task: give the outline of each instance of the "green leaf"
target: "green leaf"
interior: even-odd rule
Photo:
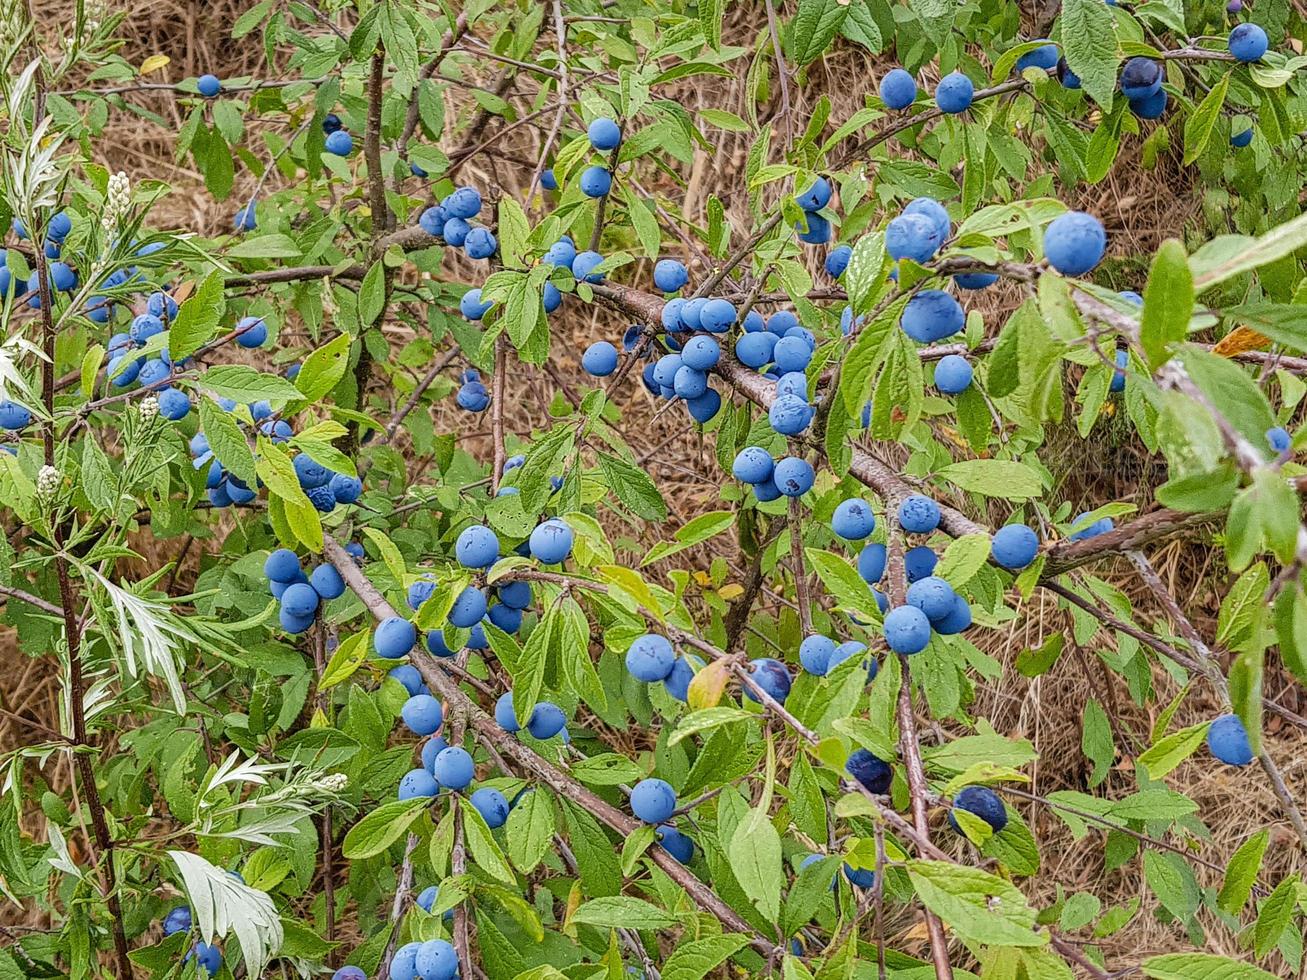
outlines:
[[[1043,491],[1043,481],[1037,472],[1024,464],[1011,460],[985,459],[974,459],[951,464],[943,467],[937,471],[936,476],[964,490],[990,497],[1014,500],[1026,499],[1039,496]]]
[[[432,803],[428,798],[416,798],[403,801],[392,801],[385,803],[368,813],[351,828],[343,840],[342,853],[346,858],[354,860],[372,857],[384,851],[399,838],[414,820]]]
[[[353,338],[348,334],[341,334],[309,354],[295,380],[295,385],[301,397],[310,402],[316,402],[333,389],[340,381],[348,367],[349,353]]]
[[[962,589],[988,561],[990,550],[990,536],[984,532],[962,536],[949,543],[933,574],[948,581],[955,589]]]
[[[363,278],[358,297],[358,309],[360,322],[365,327],[370,325],[377,319],[385,305],[386,278],[384,261],[378,260],[368,270]]]
[[[1137,792],[1109,805],[1105,811],[1106,815],[1119,819],[1132,820],[1172,820],[1196,812],[1198,808],[1196,804],[1186,796],[1159,786]]]
[[[524,794],[510,812],[506,827],[506,840],[509,858],[521,872],[528,874],[538,865],[547,851],[551,849],[555,830],[555,817],[548,793],[539,787]]]
[[[1207,94],[1202,101],[1186,119],[1184,127],[1184,153],[1183,164],[1187,166],[1195,161],[1201,154],[1209,142],[1224,104],[1230,82],[1231,72],[1226,72]]]
[[[758,910],[770,922],[776,922],[780,911],[780,893],[783,880],[781,839],[764,809],[752,809],[731,838],[727,851],[731,869],[740,885]]]
[[[1145,975],[1153,980],[1276,980],[1275,975],[1249,964],[1241,963],[1222,956],[1202,953],[1178,953],[1151,957],[1143,961],[1142,968]]]
[[[1194,289],[1192,276],[1183,244],[1175,239],[1167,239],[1162,245],[1154,258],[1145,290],[1141,327],[1141,340],[1151,367],[1155,368],[1167,359],[1169,346],[1186,338],[1194,301]]]
[[[236,421],[215,402],[207,398],[201,398],[199,404],[199,410],[201,426],[208,439],[211,450],[223,466],[248,486],[256,486],[257,478],[254,457],[246,438]]]
[[[661,967],[662,980],[701,980],[727,959],[748,945],[749,937],[738,934],[726,934],[678,943]]]
[[[498,209],[498,242],[501,259],[506,266],[516,268],[523,266],[529,250],[530,223],[521,206],[513,197],[506,195],[500,198]]]
[[[248,366],[236,364],[232,365],[221,365],[210,368],[199,378],[199,384],[211,390],[220,396],[229,398],[241,403],[250,403],[262,400],[284,402],[301,398],[301,392],[295,385],[281,376],[261,373]]]
[[[1291,254],[1307,243],[1307,214],[1303,214],[1272,229],[1256,239],[1239,235],[1218,236],[1196,251],[1190,258],[1196,292],[1201,293],[1207,289],[1242,273],[1254,270]]]
[[[1190,345],[1185,345],[1178,354],[1187,372],[1209,400],[1249,442],[1256,446],[1264,445],[1266,431],[1277,423],[1266,397],[1242,367],[1231,360]]]
[[[698,16],[705,43],[714,50],[720,50],[722,42],[723,20],[725,0],[703,0],[698,5]]]
[[[1116,22],[1108,6],[1099,0],[1064,0],[1060,19],[1063,53],[1071,70],[1081,79],[1082,87],[1086,94],[1105,109],[1110,109],[1116,86]]]
[[[1299,888],[1299,880],[1297,874],[1290,874],[1284,878],[1261,906],[1254,928],[1254,949],[1258,957],[1264,957],[1277,946],[1283,933],[1290,926],[1295,912]]]
[[[460,803],[466,840],[471,858],[479,867],[492,877],[509,885],[516,885],[516,878],[486,822],[477,809],[469,804]]]
[[[615,496],[636,515],[646,520],[661,522],[667,518],[667,509],[661,495],[646,472],[622,458],[603,452],[596,452],[598,461],[606,483]]]
[[[1217,905],[1230,916],[1237,916],[1247,902],[1257,878],[1269,841],[1269,830],[1262,829],[1241,844],[1227,865],[1226,874],[1217,898]]]
[[[794,63],[801,67],[812,61],[824,52],[839,30],[847,14],[848,7],[837,0],[800,0],[798,12],[789,26],[789,54]]]
[[[1139,755],[1136,762],[1146,768],[1151,779],[1161,779],[1196,751],[1203,741],[1210,723],[1204,722],[1173,733],[1163,738]]]
[[[878,622],[881,617],[878,605],[870,588],[847,558],[829,551],[809,547],[805,552],[807,561],[817,573],[829,594],[835,599],[839,607],[860,613],[864,617]],[[792,543],[791,547],[798,547],[798,543]]]
[[[954,865],[948,861],[907,861],[906,869],[919,898],[965,941],[987,945],[1022,946],[1041,946],[1047,942],[1047,937],[1034,931],[1036,914],[1020,891],[1007,881],[976,868]]]
[[[1143,863],[1146,881],[1165,909],[1182,921],[1188,921],[1195,914],[1200,898],[1198,885],[1188,864],[1181,856],[1172,853],[1146,849],[1143,856]]]
[[[1083,723],[1081,743],[1084,754],[1094,763],[1094,767],[1088,779],[1089,786],[1097,786],[1105,777],[1115,757],[1115,748],[1111,728],[1105,711],[1096,699],[1091,698],[1086,702],[1083,712]]]
[[[288,236],[281,234],[271,234],[245,239],[225,253],[228,258],[265,259],[296,258],[302,254],[298,245]]]
[[[735,722],[751,720],[755,717],[753,713],[729,706],[715,706],[691,712],[682,718],[669,739],[669,745],[673,745],[691,735]]]
[[[564,797],[560,797],[566,823],[569,842],[576,858],[581,880],[586,893],[593,895],[614,895],[621,889],[622,877],[617,855],[611,842],[595,819],[581,807]]]
[[[214,337],[225,310],[224,280],[220,271],[214,271],[201,284],[194,294],[182,304],[169,330],[169,352],[175,363],[190,356]]]
[[[579,906],[570,918],[573,923],[605,928],[658,929],[671,927],[680,921],[677,917],[644,900],[627,896],[612,896],[593,899]]]
[[[324,670],[317,689],[322,692],[352,676],[367,659],[369,652],[369,632],[360,632],[352,635],[341,642]]]
[[[694,518],[674,533],[672,541],[659,541],[654,545],[640,562],[641,567],[671,556],[701,543],[729,529],[735,522],[736,516],[733,511],[713,511]]]

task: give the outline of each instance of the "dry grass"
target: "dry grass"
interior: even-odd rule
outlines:
[[[1123,684],[1101,666],[1092,649],[1080,650],[1071,643],[1051,672],[1032,682],[1010,669],[1018,652],[1061,630],[1071,639],[1066,616],[1039,592],[1011,630],[976,636],[1008,669],[999,685],[979,687],[972,713],[989,718],[1000,732],[1033,740],[1042,760],[1032,774],[1036,792],[1085,788],[1089,767],[1080,749],[1080,716],[1088,697],[1109,704],[1125,751],[1101,790],[1126,793],[1134,786],[1129,760],[1176,687],[1157,670],[1158,700],[1145,709],[1132,705]],[[137,0],[116,5],[129,10],[125,56],[135,63],[156,52],[173,58],[162,77],[178,79],[211,70],[222,77],[266,75],[261,46],[252,37],[235,44],[226,35],[246,0]],[[666,529],[607,519],[613,531],[650,543],[697,514],[719,507],[721,475],[710,444],[687,430],[681,409],[663,412],[636,381],[619,398],[624,430],[664,492],[673,514]],[[1110,956],[1136,963],[1144,954],[1187,947],[1182,929],[1153,915],[1156,902],[1141,881],[1137,861],[1111,873],[1103,870],[1101,834],[1078,842],[1045,810],[1025,806],[1024,811],[1040,842],[1046,865],[1034,897],[1051,900],[1055,888],[1093,891],[1110,907],[1140,897],[1145,911],[1105,945]],[[1147,254],[1165,237],[1178,236],[1197,211],[1199,192],[1174,156],[1163,155],[1153,171],[1141,168],[1138,145],[1126,147],[1113,174],[1100,185],[1073,191],[1076,203],[1104,217],[1115,255]],[[1216,767],[1202,754],[1173,773],[1168,782],[1196,799],[1212,835],[1193,846],[1205,859],[1222,866],[1251,831],[1268,822],[1276,835],[1263,880],[1273,880],[1304,861],[1259,771]],[[96,148],[103,161],[136,177],[166,178],[176,189],[155,214],[155,224],[215,234],[227,229],[241,191],[253,186],[252,175],[238,171],[237,192],[229,202],[215,203],[187,162],[175,163],[171,133],[136,120],[123,120]],[[1055,432],[1042,456],[1060,480],[1060,493],[1074,501],[1125,499],[1146,503],[1159,476],[1158,465],[1118,421],[1103,420],[1086,443],[1070,432]],[[653,189],[685,203],[687,213],[700,220],[710,192],[721,197],[738,234],[752,225],[741,180],[748,137],[723,133],[713,150],[698,152],[683,189],[662,175]],[[831,119],[841,120],[860,107],[888,61],[843,43],[833,54],[808,69],[803,85],[790,85],[799,121],[823,94],[832,101]],[[1224,585],[1222,562],[1209,543],[1174,542],[1157,550],[1153,560],[1206,635],[1211,635]],[[6,686],[4,706],[49,726],[56,720],[56,682],[43,661],[21,657],[7,634],[0,637],[0,665],[14,681]],[[625,325],[600,310],[569,303],[566,315],[553,317],[557,371],[574,390],[586,387],[574,355],[595,339],[616,339]],[[546,428],[557,382],[538,369],[523,365],[510,371],[508,429],[523,435]],[[461,177],[516,188],[528,178],[505,160],[535,160],[543,132],[523,126],[488,159],[475,159]],[[685,107],[718,106],[746,115],[744,72],[733,79],[695,79],[680,86],[674,97]],[[1300,733],[1271,723],[1267,737],[1297,799],[1307,800],[1307,758]],[[460,431],[464,446],[489,458],[488,418],[471,418],[447,401],[432,409],[437,431]],[[730,7],[727,40],[758,50],[759,30],[766,31],[760,4],[738,3]],[[1157,608],[1123,565],[1098,569],[1131,594],[1143,619],[1154,617]],[[1212,716],[1217,706],[1200,685],[1174,722],[1179,726]],[[994,324],[1022,298],[1016,292],[991,291],[976,298]],[[1297,691],[1285,677],[1271,670],[1266,693],[1301,711]],[[0,748],[36,737],[7,715],[0,718]],[[1236,938],[1210,920],[1213,951],[1236,952]],[[36,0],[43,16],[56,19],[67,0]],[[157,99],[150,106],[177,122],[170,101]],[[56,790],[67,789],[65,769],[48,774]],[[174,557],[174,543],[150,551],[159,561]],[[1138,270],[1118,283],[1120,289],[1142,285]],[[705,568],[721,542],[693,557]],[[197,546],[185,562],[182,582],[196,568]],[[774,104],[762,116],[782,129]],[[40,815],[32,816],[27,829],[40,834]],[[1203,885],[1220,884],[1210,873],[1201,874]],[[519,105],[528,85],[512,89]],[[395,328],[396,343],[409,335]]]

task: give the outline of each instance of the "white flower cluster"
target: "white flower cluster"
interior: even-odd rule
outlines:
[[[128,211],[131,201],[131,192],[129,179],[125,172],[121,171],[109,177],[106,206],[101,220],[102,228],[107,238],[112,238],[120,220]]]
[[[61,476],[57,468],[50,465],[43,465],[39,471],[36,482],[36,492],[38,497],[45,501],[51,500],[60,488]]]
[[[149,394],[142,399],[139,407],[142,420],[147,424],[153,421],[159,415],[159,406],[158,397],[154,394]]]

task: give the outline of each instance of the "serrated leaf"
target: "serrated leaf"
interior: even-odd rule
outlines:
[[[190,356],[215,336],[225,310],[224,280],[221,272],[215,270],[201,284],[194,294],[180,305],[176,319],[171,323],[168,335],[170,357],[175,362],[179,362]]]
[[[408,800],[387,802],[364,815],[347,833],[342,845],[342,854],[351,861],[374,856],[384,851],[402,835],[417,817],[432,803],[428,798],[415,798]]]

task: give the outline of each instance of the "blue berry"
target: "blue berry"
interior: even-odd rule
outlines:
[[[1247,63],[1260,60],[1267,50],[1269,42],[1265,30],[1256,24],[1247,22],[1237,25],[1231,32],[1228,39],[1228,50],[1238,61]]]
[[[197,89],[200,95],[206,98],[212,98],[217,96],[221,89],[221,81],[215,75],[209,74],[204,74],[197,79]]]
[[[1163,80],[1163,72],[1160,64],[1148,58],[1136,56],[1128,60],[1123,67],[1120,79],[1121,90],[1128,100],[1142,100],[1155,95],[1161,88]]]
[[[553,737],[563,730],[566,724],[566,717],[558,706],[550,702],[538,702],[527,723],[528,732],[535,738],[541,740],[547,740]]]
[[[618,362],[618,353],[614,345],[607,341],[597,341],[587,348],[582,357],[582,367],[588,374],[598,377],[605,377],[611,375],[616,369]]]
[[[409,729],[416,735],[423,736],[434,734],[441,726],[443,719],[440,703],[428,694],[417,694],[410,697],[401,710],[401,717]]]
[[[471,793],[470,802],[482,817],[490,829],[496,829],[504,825],[508,817],[509,809],[508,801],[499,790],[489,787],[483,787]]]
[[[771,362],[773,355],[774,349],[779,339],[776,335],[769,332],[754,332],[745,334],[737,340],[734,350],[736,358],[747,367],[758,369]]]
[[[476,188],[468,186],[463,186],[457,188],[442,200],[441,205],[451,217],[467,220],[477,217],[482,208],[482,197]]]
[[[591,122],[587,131],[588,138],[593,148],[600,151],[608,151],[616,148],[621,140],[621,129],[612,119],[600,117]]]
[[[631,807],[635,816],[644,822],[656,825],[666,823],[671,817],[676,807],[676,795],[670,784],[658,778],[648,778],[640,781],[633,787],[630,798]]]
[[[244,317],[236,325],[236,343],[244,348],[251,349],[262,347],[268,338],[268,327],[266,322],[263,318],[253,317]]]
[[[1208,747],[1214,757],[1226,764],[1236,766],[1245,766],[1253,760],[1253,754],[1246,730],[1240,718],[1233,714],[1226,714],[1214,720],[1209,727],[1206,737]]]
[[[893,772],[891,766],[866,749],[860,748],[854,750],[847,759],[845,769],[848,774],[870,792],[879,795],[887,793],[892,782]]]
[[[419,768],[410,771],[402,778],[399,785],[397,797],[402,801],[421,797],[428,798],[436,796],[441,789],[437,779],[425,769]]]
[[[935,369],[935,385],[942,394],[958,394],[970,387],[973,379],[974,370],[969,362],[962,356],[955,354],[950,354],[941,359]]]
[[[824,265],[826,273],[837,280],[842,277],[847,268],[852,256],[852,248],[846,244],[842,244],[831,250],[826,257]]]
[[[325,145],[326,151],[334,155],[344,157],[349,156],[353,148],[353,140],[349,132],[343,129],[339,129],[326,136]]]
[[[759,658],[749,662],[748,669],[755,683],[772,698],[783,705],[792,687],[792,680],[788,670],[780,661],[770,658]],[[744,691],[746,697],[757,702],[762,701],[751,686],[745,686]]]
[[[299,567],[299,557],[287,547],[278,547],[277,551],[272,551],[264,561],[263,566],[264,577],[271,581],[297,581],[303,573],[303,568]]]
[[[967,810],[988,824],[995,833],[1000,831],[1007,825],[1008,817],[1001,798],[993,790],[983,786],[967,786],[958,791],[953,798],[953,809]],[[951,811],[947,817],[952,828],[960,832],[960,828]]]
[[[451,625],[458,628],[470,628],[477,624],[486,615],[488,603],[484,591],[473,585],[467,585],[455,599],[449,612],[448,620]]]
[[[470,525],[459,534],[455,544],[455,556],[463,568],[480,569],[491,567],[499,556],[500,544],[497,536],[493,530],[483,525]]]
[[[700,326],[705,330],[715,333],[726,332],[736,321],[738,315],[735,306],[725,299],[709,299],[702,307],[700,311]]]
[[[1080,276],[1094,268],[1101,260],[1105,252],[1106,236],[1103,225],[1097,218],[1084,212],[1070,211],[1053,220],[1045,231],[1043,241],[1044,252],[1050,263],[1059,273],[1071,276]]]
[[[952,336],[962,330],[965,323],[965,314],[957,300],[947,293],[936,289],[925,289],[916,293],[907,303],[900,320],[901,327],[908,336],[920,343],[934,343]]]
[[[388,671],[387,676],[401,684],[411,696],[427,692],[419,671],[413,666],[409,664],[401,664]]]
[[[999,529],[994,535],[991,544],[991,554],[994,560],[1003,567],[1016,570],[1024,568],[1034,561],[1039,545],[1038,535],[1030,527],[1020,524],[1009,524]]]
[[[654,285],[660,290],[667,293],[677,292],[689,282],[689,275],[687,269],[680,261],[673,259],[661,259],[655,265],[653,272]]]
[[[887,644],[895,652],[909,655],[918,653],[925,649],[931,638],[931,625],[929,619],[921,610],[913,606],[904,605],[891,609],[885,617],[883,625],[884,633]]]
[[[968,77],[960,72],[955,71],[941,80],[936,90],[935,97],[937,107],[946,114],[956,114],[964,112],[971,106],[974,94],[974,85]]]
[[[694,843],[689,837],[683,834],[671,825],[665,824],[657,828],[657,837],[662,847],[680,863],[688,865],[694,857]]]
[[[450,746],[437,755],[433,765],[433,774],[441,786],[457,791],[465,789],[472,781],[475,769],[472,758],[466,750],[457,746]]]
[[[633,641],[626,654],[625,662],[628,672],[638,680],[647,683],[665,680],[671,672],[676,658],[675,652],[670,642],[665,638],[656,634],[644,634]]]
[[[475,260],[488,259],[497,252],[497,241],[494,235],[487,228],[477,227],[470,230],[464,240],[464,248],[468,257]]]
[[[773,475],[775,485],[783,495],[790,497],[801,497],[812,488],[815,478],[815,473],[811,465],[804,459],[790,456],[782,459],[776,463]]]
[[[682,656],[676,659],[669,674],[663,680],[664,687],[668,694],[677,700],[685,703],[688,699],[688,688],[694,676],[697,667],[702,667],[703,663],[699,658]]]
[[[559,564],[570,555],[573,543],[573,531],[562,519],[555,518],[544,522],[533,530],[529,539],[530,556],[547,565]]]
[[[592,198],[602,198],[610,192],[612,183],[612,176],[605,167],[594,165],[585,169],[580,176],[579,186],[585,195]]]
[[[804,192],[796,195],[796,201],[803,210],[810,212],[818,211],[829,203],[832,195],[832,187],[826,178],[818,176]]]
[[[901,110],[910,106],[916,100],[917,88],[915,78],[903,68],[893,68],[883,77],[879,86],[879,94],[886,107],[892,110]]]
[[[858,570],[861,577],[869,584],[877,584],[884,575],[887,559],[887,552],[885,544],[873,543],[863,548],[858,557]]]
[[[772,477],[774,462],[769,452],[761,447],[751,445],[740,451],[733,462],[732,473],[735,478],[749,484],[763,483]]]
[[[906,598],[909,605],[921,610],[931,622],[943,619],[953,611],[956,594],[951,585],[943,579],[935,576],[928,576],[911,584],[907,590]]]
[[[416,631],[411,621],[393,615],[384,619],[374,628],[373,637],[374,648],[379,656],[385,659],[397,659],[406,655],[416,643]]]
[[[940,635],[954,635],[965,631],[972,623],[972,615],[970,605],[962,595],[956,595],[954,599],[953,608],[947,615],[931,623],[933,630]]]
[[[875,516],[870,506],[864,501],[858,498],[851,498],[838,505],[832,517],[832,530],[843,539],[855,541],[865,539],[874,531],[876,523]]]
[[[916,493],[905,498],[900,504],[898,511],[898,522],[905,532],[920,534],[930,533],[938,527],[941,516],[939,505],[932,499]]]
[[[1047,43],[1018,57],[1016,64],[1016,71],[1021,72],[1032,67],[1049,71],[1056,68],[1060,55],[1058,45],[1051,43]]]
[[[319,606],[320,598],[311,585],[297,582],[290,585],[283,593],[281,597],[282,608],[286,611],[288,615],[300,619],[313,616]]]
[[[811,674],[818,676],[823,676],[829,671],[830,659],[836,648],[834,641],[824,635],[814,634],[805,638],[800,645],[799,652],[800,663],[804,670]]]
[[[601,283],[604,279],[604,273],[594,271],[603,261],[603,256],[594,251],[585,251],[576,255],[571,264],[571,270],[576,280],[591,283]]]
[[[824,244],[830,240],[832,233],[829,221],[816,211],[806,211],[805,216],[805,226],[796,225],[799,239],[805,243],[817,245]]]

